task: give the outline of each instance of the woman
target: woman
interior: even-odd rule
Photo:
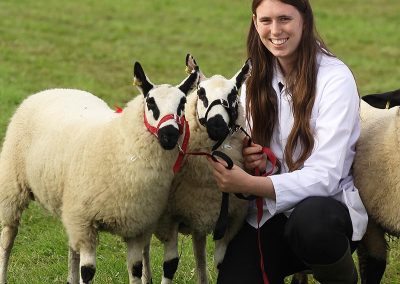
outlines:
[[[229,245],[223,262],[219,267],[218,283],[264,283],[260,262],[261,254],[264,262],[263,266],[270,283],[283,283],[284,277],[303,270],[311,270],[315,278],[322,283],[357,283],[357,272],[351,255],[365,231],[368,217],[357,190],[354,186],[351,169],[355,152],[355,145],[360,133],[359,108],[359,97],[355,81],[351,72],[345,64],[331,54],[316,33],[312,11],[308,0],[253,0],[252,9],[253,14],[247,41],[247,52],[253,63],[252,75],[248,80],[240,98],[246,107],[246,116],[254,143],[245,139],[243,149],[246,172],[237,166],[228,171],[221,163],[208,160],[214,168],[214,174],[221,191],[256,195],[263,197],[262,219],[259,224],[262,255],[259,251],[256,202],[251,202],[246,223]],[[268,164],[262,152],[262,146],[270,147],[282,165],[280,173],[266,177],[251,175],[257,167],[262,172],[266,170]]]

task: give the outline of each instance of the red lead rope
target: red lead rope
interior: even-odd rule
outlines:
[[[190,131],[188,122],[185,120],[184,120],[182,129],[185,128],[184,131],[184,135],[181,147],[180,146],[178,157],[173,167],[173,171],[175,175],[181,169],[182,163],[186,153],[189,141],[190,135]]]
[[[268,278],[264,268],[264,260],[263,256],[261,243],[260,228],[260,223],[263,215],[263,211],[264,199],[265,198],[259,197],[257,199],[256,197],[257,215],[257,227],[258,241],[258,245],[260,256],[260,265],[263,278],[263,283],[265,284],[269,284]],[[263,174],[260,174],[260,172],[259,168],[255,168],[255,175],[258,176],[266,176],[270,175],[274,171],[276,164],[277,160],[276,157],[273,153],[270,148],[264,147],[263,146],[262,152],[266,155],[268,160],[270,161],[272,166],[270,171],[267,172]]]

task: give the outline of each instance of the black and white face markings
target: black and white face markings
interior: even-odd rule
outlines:
[[[238,101],[239,96],[238,92],[238,88],[235,86],[228,95],[227,98],[228,103],[230,120],[229,122],[230,126],[233,126],[235,123],[238,117],[238,109],[239,99]]]
[[[205,88],[201,87],[197,90],[197,94],[200,101],[201,100],[203,103],[204,108],[207,108],[209,104],[206,94]]]
[[[178,116],[182,116],[183,115],[185,110],[185,106],[187,101],[186,97],[182,97],[180,102],[178,106],[177,112]]]
[[[160,110],[156,102],[155,98],[149,95],[146,97],[146,101],[147,109],[152,112],[153,117],[155,121],[159,120],[160,116]],[[182,96],[180,99],[180,100],[175,112],[178,116],[180,116],[184,115],[185,107],[185,105],[187,101],[186,96]],[[170,86],[171,88],[173,87],[171,86]]]
[[[136,62],[134,65],[134,85],[136,85],[145,97],[146,107],[147,112],[153,114],[149,118],[148,116],[149,122],[152,126],[156,126],[156,122],[166,115],[171,114],[181,116],[184,114],[186,99],[186,95],[197,86],[199,79],[199,69],[195,68],[181,83],[176,86],[172,86],[167,84],[160,85],[156,85],[151,82],[146,75],[140,63]],[[149,121],[153,119],[153,122]]]
[[[147,109],[152,112],[154,120],[158,120],[160,116],[160,111],[155,101],[154,97],[147,97],[146,99]]]
[[[245,80],[250,76],[251,70],[251,61],[249,58],[239,71],[229,80],[220,75],[215,75],[210,78],[206,78],[200,82],[197,93],[199,101],[197,107],[198,115],[200,123],[206,126],[210,138],[217,141],[222,139],[235,128],[236,121],[239,115],[238,110],[238,106],[239,102],[238,97],[238,92]]]
[[[186,95],[197,86],[199,78],[199,73],[198,69],[192,71],[190,75],[185,78],[181,83],[176,86],[172,86],[167,84],[155,85],[148,79],[140,64],[136,62],[134,68],[134,85],[137,86],[144,96],[145,100],[145,116],[149,125],[157,129],[157,134],[159,142],[164,149],[172,149],[175,147],[180,135],[179,127],[176,117],[184,115],[186,100]]]
[[[245,63],[242,67],[240,71],[234,76],[235,80],[235,84],[237,89],[240,89],[242,85],[245,81],[251,74],[252,65],[251,60],[252,59],[247,59]]]

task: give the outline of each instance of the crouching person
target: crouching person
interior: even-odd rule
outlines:
[[[252,0],[252,19],[247,41],[247,52],[253,63],[253,72],[242,91],[241,101],[245,106],[247,119],[253,142],[244,140],[243,155],[247,172],[235,166],[230,171],[220,162],[209,161],[214,168],[214,176],[221,191],[255,195],[263,198],[250,202],[247,221],[229,245],[223,261],[219,266],[218,283],[283,283],[286,276],[305,270],[311,270],[315,278],[322,283],[357,283],[357,271],[353,261],[352,254],[366,229],[368,218],[358,192],[353,183],[351,168],[355,154],[355,145],[360,133],[359,108],[359,96],[354,78],[349,68],[329,51],[315,31],[312,10],[308,0]],[[256,168],[262,173],[270,165],[262,151],[264,146],[268,146],[276,156],[281,165],[280,173],[266,177],[252,175]],[[257,221],[257,206],[259,202],[261,221]]]

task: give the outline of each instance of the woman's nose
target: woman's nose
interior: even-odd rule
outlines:
[[[271,25],[271,34],[274,35],[279,35],[281,32],[281,28],[280,24],[276,21],[273,21]]]

